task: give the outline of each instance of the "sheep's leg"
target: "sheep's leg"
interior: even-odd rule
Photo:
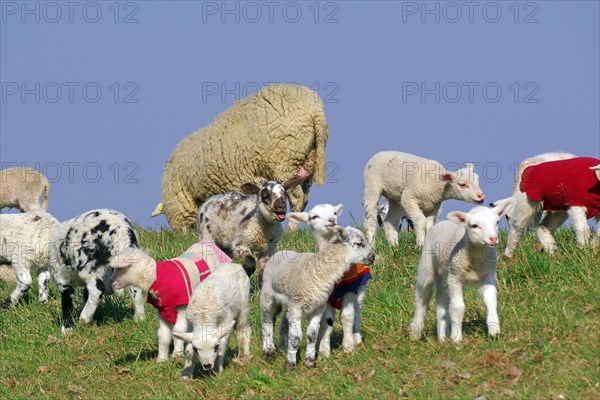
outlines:
[[[159,327],[157,332],[158,340],[158,355],[156,360],[157,364],[168,360],[169,348],[171,343],[172,337],[172,325],[167,321],[158,313],[158,319]]]
[[[433,261],[428,253],[424,252],[418,268],[415,289],[415,293],[414,316],[410,326],[410,336],[412,340],[418,340],[422,337],[426,312],[433,292],[433,286],[435,275]],[[439,286],[437,291],[438,300],[437,304],[440,305],[439,296]],[[439,313],[438,314],[438,328],[440,324]]]
[[[553,232],[565,222],[568,216],[567,213],[560,211],[554,212],[547,212],[543,217],[541,222],[537,229],[537,235],[543,249],[547,251],[549,254],[553,254],[555,247],[555,241],[553,236]]]
[[[509,232],[507,240],[507,245],[503,254],[508,258],[512,257],[512,254],[518,243],[521,236],[527,228],[536,224],[541,218],[543,211],[541,202],[533,201],[527,198],[525,193],[519,193],[515,198],[515,204],[512,210],[510,210],[507,216],[509,219]]]
[[[355,313],[353,327],[353,334],[355,346],[360,346],[362,343],[362,336],[360,332],[361,318],[361,311],[362,305],[364,301],[364,297],[366,293],[366,284],[359,287],[356,300],[355,307]]]
[[[416,247],[423,247],[426,231],[427,225],[427,219],[416,201],[412,199],[409,199],[404,196],[403,195],[402,204],[404,207],[407,216],[413,223],[414,228],[416,237]]]
[[[142,289],[137,287],[130,286],[128,289],[129,295],[131,299],[134,309],[134,321],[141,321],[145,319],[144,298]],[[183,345],[180,350],[183,351]]]
[[[382,193],[381,188],[376,188],[368,187],[368,185],[373,183],[369,180],[365,180],[364,185],[364,189],[363,206],[365,210],[364,228],[367,241],[373,245],[378,226],[377,225],[378,202]]]
[[[289,336],[289,322],[287,317],[287,313],[283,313],[282,320],[280,324],[279,338],[279,342],[278,345],[279,349],[283,350],[287,349]]]
[[[348,292],[343,295],[342,306],[340,313],[340,319],[343,330],[343,340],[342,347],[345,352],[353,352],[355,344],[353,332],[356,307],[356,293]]]
[[[450,315],[449,311],[450,303],[450,299],[446,282],[447,277],[439,275],[435,277],[436,283],[436,313],[437,329],[438,341],[445,341],[450,333]]]
[[[32,282],[29,266],[23,264],[19,262],[13,264],[14,271],[17,282],[15,290],[11,293],[10,297],[6,298],[3,303],[3,308],[7,308],[12,304],[17,304],[22,295],[28,291],[31,286]]]
[[[246,357],[250,356],[250,346],[252,330],[248,322],[248,320],[250,309],[249,311],[249,305],[244,307],[243,307],[238,318],[236,322],[236,330],[238,342],[238,358]]]
[[[323,305],[310,315],[308,319],[307,336],[307,345],[305,359],[305,364],[307,367],[314,368],[316,365],[315,361],[316,359],[316,348],[321,319],[325,310],[325,306]]]
[[[486,321],[489,335],[494,338],[498,336],[500,332],[500,325],[497,310],[497,299],[496,276],[495,271],[490,273],[483,279],[479,288],[479,293],[487,309],[487,316]]]
[[[43,303],[47,303],[49,294],[49,289],[50,273],[47,269],[39,270],[38,277],[38,293],[39,301]]]
[[[450,338],[453,342],[457,343],[462,340],[462,325],[464,317],[465,309],[463,289],[463,283],[457,278],[453,278],[451,275],[448,280],[448,286],[449,306],[448,308],[450,320]]]
[[[188,343],[185,348],[185,359],[182,374],[180,379],[185,380],[193,378],[193,373],[196,360],[196,353],[193,349],[193,345],[190,343]]]
[[[261,294],[262,325],[263,349],[263,353],[266,355],[272,355],[276,353],[276,348],[274,342],[274,324],[275,318],[278,312],[278,307],[272,297],[266,295],[264,291]]]
[[[68,284],[62,284],[57,281],[58,286],[61,297],[61,307],[62,311],[63,323],[61,329],[61,334],[68,334],[73,328],[73,301],[74,289],[72,285]]]
[[[172,337],[172,331],[183,332],[188,332],[188,321],[186,315],[186,307],[178,307],[177,312],[176,321],[171,330],[170,334]],[[183,340],[173,337],[174,348],[172,356],[174,357],[183,355],[184,349],[185,344]]]
[[[287,350],[286,367],[291,368],[296,366],[297,353],[299,348],[302,336],[301,323],[302,313],[301,308],[290,304],[288,306],[287,317],[289,328]]]
[[[88,324],[92,322],[95,312],[98,306],[104,290],[104,283],[103,279],[89,279],[86,283],[85,289],[87,289],[88,297],[85,305],[81,313],[80,318],[80,322],[83,323]]]
[[[573,206],[568,209],[568,214],[571,218],[573,223],[573,227],[575,231],[577,241],[580,245],[585,246],[588,242],[590,234],[590,229],[589,225],[587,221],[587,209],[584,207],[579,207]]]
[[[223,369],[224,361],[231,333],[227,333],[227,334],[223,336],[220,340],[219,344],[219,348],[214,367],[212,368],[217,372],[221,372]]]
[[[387,241],[392,245],[397,245],[398,241],[398,232],[404,211],[402,205],[397,201],[388,199],[389,205],[387,216],[383,222],[383,226]]]
[[[319,345],[319,355],[323,357],[329,357],[331,352],[331,346],[330,341],[333,330],[333,325],[335,318],[336,309],[327,302],[326,307],[321,320],[318,339]]]

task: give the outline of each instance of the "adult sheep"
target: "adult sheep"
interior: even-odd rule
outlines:
[[[269,85],[250,97],[242,99],[217,117],[213,123],[180,141],[167,163],[162,177],[162,201],[151,215],[155,216],[164,213],[172,229],[179,230],[195,225],[200,204],[212,195],[228,192],[238,191],[242,184],[249,182],[259,185],[268,180],[284,181],[298,174],[305,180],[288,194],[292,211],[303,211],[308,201],[308,194],[313,181],[319,185],[325,182],[325,148],[328,137],[328,129],[322,101],[316,92],[300,85]]]

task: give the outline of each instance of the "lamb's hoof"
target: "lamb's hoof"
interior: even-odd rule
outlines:
[[[143,314],[141,315],[134,315],[133,320],[136,322],[140,322],[145,320],[145,315]]]
[[[251,355],[246,355],[248,356],[237,357],[232,360],[234,363],[240,366],[244,366],[248,364],[251,361],[252,357]]]
[[[534,250],[538,252],[543,250],[543,247],[541,243],[536,243],[534,246]]]
[[[499,337],[500,331],[500,327],[495,324],[490,324],[488,328],[488,333],[491,338],[496,339]]]
[[[316,368],[316,361],[314,359],[312,360],[309,359],[305,361],[305,366],[308,368]]]
[[[277,349],[274,347],[270,347],[268,348],[263,350],[264,355],[267,357],[272,357],[276,355],[277,353]]]
[[[286,370],[290,370],[295,369],[296,365],[296,362],[290,362],[286,360],[285,365]]]
[[[162,363],[168,361],[168,358],[166,357],[157,357],[156,361],[157,365],[158,363]]]
[[[319,350],[319,356],[322,358],[329,358],[331,353],[330,350]]]
[[[2,306],[3,309],[7,309],[11,307],[12,306],[12,302],[10,298],[10,296],[3,301]]]
[[[362,337],[360,333],[354,333],[354,338],[355,346],[357,347],[361,347],[363,344]]]
[[[192,379],[192,375],[188,374],[182,374],[180,378],[180,380],[184,381],[186,380],[190,380]]]
[[[73,331],[73,328],[71,327],[63,327],[65,326],[61,327],[61,334],[64,336],[68,336],[72,335]]]

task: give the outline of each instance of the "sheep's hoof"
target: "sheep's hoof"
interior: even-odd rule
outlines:
[[[329,358],[331,353],[330,354],[330,350],[319,350],[319,356],[322,358]]]
[[[285,368],[288,370],[290,370],[295,369],[296,365],[296,362],[290,362],[286,360],[285,364]]]
[[[162,363],[168,361],[168,358],[166,357],[159,357],[156,359],[156,363]]]
[[[274,347],[270,347],[268,348],[263,350],[264,355],[268,357],[272,357],[276,355],[277,353],[277,349]]]
[[[136,322],[144,321],[145,319],[145,315],[143,314],[139,315],[134,315],[133,320]]]
[[[64,327],[64,325],[61,329],[61,334],[64,336],[68,336],[72,335],[73,332],[73,328],[71,327]]]
[[[316,368],[316,362],[313,358],[313,360],[307,359],[305,362],[305,366],[308,368]]]
[[[7,309],[11,307],[12,306],[12,302],[10,298],[10,296],[3,301],[2,306],[3,309]]]
[[[184,381],[186,380],[190,380],[192,379],[192,375],[190,374],[182,374],[180,378],[180,380]]]

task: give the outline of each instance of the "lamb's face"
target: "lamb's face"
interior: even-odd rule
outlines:
[[[219,352],[219,348],[221,340],[224,334],[219,326],[203,325],[194,331],[192,343],[192,347],[197,356],[202,367],[206,371],[212,370],[215,366],[215,362]]]
[[[273,181],[268,181],[261,186],[258,195],[259,202],[264,216],[273,220],[281,222],[284,221],[287,211],[287,191],[281,183]]]
[[[320,204],[313,207],[308,213],[308,223],[311,230],[317,235],[321,237],[329,237],[334,233],[334,229],[338,222],[338,217],[341,213],[343,209],[343,205],[339,203],[336,207],[330,204]]]
[[[342,234],[342,239],[346,244],[346,245],[349,250],[346,257],[346,262],[349,264],[356,264],[371,265],[375,259],[375,255],[372,248],[361,231],[351,227],[345,227]]]
[[[467,164],[467,167],[459,170],[454,173],[450,172],[444,174],[443,179],[449,182],[452,187],[452,191],[454,194],[453,198],[464,201],[479,204],[483,204],[485,196],[482,191],[479,185],[479,176],[474,172],[472,164]]]
[[[491,209],[486,207],[476,207],[467,214],[466,228],[469,239],[472,243],[484,244],[488,246],[495,247],[498,243],[498,228],[499,218],[498,214]]]

